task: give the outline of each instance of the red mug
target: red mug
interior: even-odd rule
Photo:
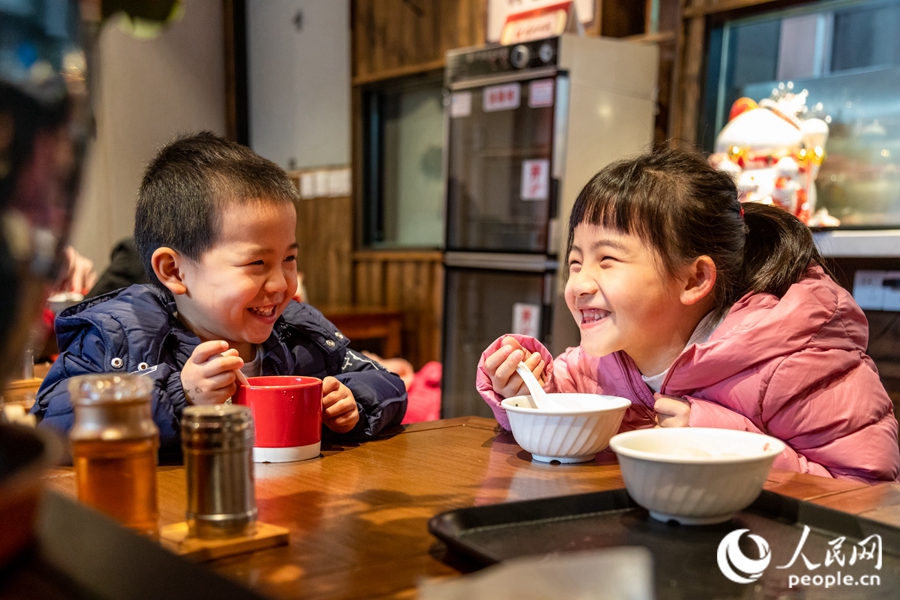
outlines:
[[[250,407],[255,426],[255,440],[253,452],[254,462],[287,462],[313,458],[319,455],[321,443],[322,409],[322,380],[314,377],[292,376],[260,376],[248,378],[249,385],[238,385],[232,402]]]

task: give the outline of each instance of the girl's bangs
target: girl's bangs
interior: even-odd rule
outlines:
[[[634,235],[646,241],[650,241],[651,236],[644,213],[648,207],[644,206],[639,194],[627,193],[623,190],[596,190],[591,194],[586,196],[583,202],[576,203],[570,222],[570,231],[574,232],[574,228],[582,224],[594,225],[617,231],[621,233]]]

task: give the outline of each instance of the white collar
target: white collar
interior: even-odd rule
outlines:
[[[693,345],[705,343],[720,324],[724,320],[724,316],[717,319],[713,318],[714,313],[710,312],[704,316],[695,328],[682,353],[687,349]],[[655,375],[649,376],[640,375],[644,382],[655,392],[659,392],[671,365],[670,367]]]

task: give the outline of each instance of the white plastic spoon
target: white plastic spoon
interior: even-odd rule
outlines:
[[[236,378],[241,385],[248,386],[250,385],[247,378],[240,369],[235,369]],[[215,356],[217,357],[221,357],[224,355],[221,353]]]
[[[559,408],[557,404],[548,398],[542,387],[534,375],[524,362],[520,362],[515,369],[525,383],[529,391],[533,401],[538,410],[553,410]]]

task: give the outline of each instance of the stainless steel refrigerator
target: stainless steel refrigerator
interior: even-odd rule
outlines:
[[[535,335],[555,353],[578,343],[578,331],[562,297],[566,222],[577,194],[590,177],[608,163],[650,148],[653,137],[658,60],[656,46],[616,40],[567,35],[508,46],[454,50],[448,53],[445,70],[447,151],[445,155],[445,277],[444,284],[442,417],[492,414],[475,391],[476,364],[484,348],[498,336],[511,332]]]

